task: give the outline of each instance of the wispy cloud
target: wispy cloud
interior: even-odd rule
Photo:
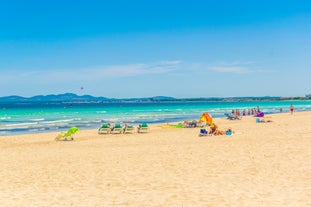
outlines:
[[[181,61],[160,61],[162,62],[158,62],[147,64],[139,64],[119,65],[107,66],[97,67],[89,69],[86,70],[90,71],[94,74],[98,74],[96,75],[107,77],[107,76],[112,77],[117,77],[136,76],[150,74],[159,74],[168,73],[170,72],[178,69],[181,63]]]
[[[229,66],[215,66],[217,67],[212,67],[211,69],[217,72],[224,73],[237,73],[241,74],[243,73],[247,73],[254,72],[249,69],[251,68],[245,67]]]
[[[227,62],[222,62],[214,66],[208,68],[211,70],[221,73],[229,73],[242,74],[253,73],[257,73],[274,72],[273,70],[259,69],[260,65],[259,67],[256,62],[252,61],[243,61],[235,60],[237,61]]]
[[[249,65],[253,65],[257,62],[253,61],[248,61],[234,60],[236,61],[228,62],[222,62],[221,65],[230,66],[240,66],[245,65],[243,66]]]
[[[176,60],[173,61],[161,61],[150,63],[142,63],[123,65],[118,65],[98,66],[94,67],[62,70],[58,69],[52,70],[26,71],[25,72],[17,71],[10,71],[2,75],[1,79],[10,81],[19,80],[35,80],[39,82],[49,81],[52,80],[56,81],[81,80],[101,80],[107,78],[130,77],[135,76],[139,76],[151,74],[163,74],[172,72],[179,69],[182,61]]]

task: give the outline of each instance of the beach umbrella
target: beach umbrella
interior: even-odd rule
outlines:
[[[204,122],[210,125],[214,122],[213,121],[212,117],[209,113],[205,112],[204,112],[201,117],[200,116],[199,122]]]

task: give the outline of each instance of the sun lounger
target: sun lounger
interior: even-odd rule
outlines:
[[[122,132],[126,134],[127,133],[134,133],[135,131],[135,127],[131,125],[126,126],[124,128],[124,132]]]
[[[109,134],[111,131],[110,124],[105,123],[105,124],[102,125],[98,130],[98,134]]]
[[[143,123],[139,125],[138,128],[138,133],[148,132],[149,131],[149,127],[147,123]]]
[[[59,135],[54,139],[57,141],[70,141],[74,140],[73,134],[74,135],[79,129],[77,127],[73,127],[71,128],[66,132],[64,134],[64,132]]]
[[[116,134],[114,133],[119,133],[119,134],[123,133],[123,127],[120,125],[122,124],[116,123],[114,127],[112,128],[111,133]]]

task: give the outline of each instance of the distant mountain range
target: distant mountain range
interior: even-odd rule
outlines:
[[[72,93],[64,93],[66,94],[50,95],[40,95],[27,98],[19,96],[12,96],[0,97],[0,103],[18,103],[23,102],[21,103],[28,102],[49,102],[72,103],[104,103],[109,102],[107,103],[120,102],[165,102],[172,101],[170,102],[187,101],[229,101],[227,102],[234,101],[249,101],[272,100],[303,100],[310,99],[307,97],[272,97],[268,96],[262,97],[236,97],[214,98],[178,98],[162,96],[158,96],[146,98],[127,98],[121,99],[101,97],[96,97],[89,95],[84,95],[80,96]]]
[[[108,99],[104,97],[95,97],[88,95],[79,96],[75,94],[71,93],[64,93],[66,94],[52,95],[54,94],[48,95],[41,95],[35,96],[28,98],[23,97],[19,96],[10,96],[2,97],[0,98],[0,102],[58,102],[71,101],[75,102],[86,101],[104,101]]]
[[[138,98],[120,99],[101,97],[96,97],[89,95],[84,95],[80,96],[72,93],[64,93],[66,94],[62,94],[54,95],[55,94],[47,95],[41,95],[35,96],[28,98],[20,96],[12,96],[0,97],[0,102],[5,103],[29,102],[78,102],[76,103],[83,102],[137,102],[141,101],[145,102],[160,101],[171,100],[176,100],[175,98],[171,97],[159,96],[147,98]]]

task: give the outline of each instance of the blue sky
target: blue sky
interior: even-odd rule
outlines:
[[[56,94],[69,92],[114,98],[147,97],[160,95],[178,97],[215,97],[248,96],[302,96],[311,93],[311,2],[306,0],[274,0],[233,1],[187,0],[182,1],[172,0],[142,0],[62,1],[58,0],[44,1],[22,1],[13,0],[0,3],[0,96],[19,95],[28,97],[40,94]]]

